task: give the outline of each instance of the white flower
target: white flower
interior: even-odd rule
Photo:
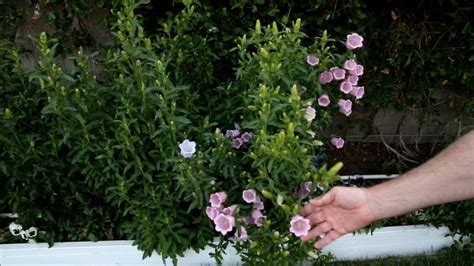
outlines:
[[[181,143],[179,145],[181,155],[185,158],[190,158],[196,151],[196,144],[194,141],[190,141],[187,139],[186,139]]]
[[[313,107],[309,106],[305,109],[303,110],[305,111],[304,118],[309,122],[310,122],[315,119],[316,114],[316,110]]]
[[[32,238],[36,237],[38,233],[38,229],[35,227],[30,227],[29,229],[25,231],[27,236],[30,238]]]
[[[11,234],[15,236],[19,236],[20,235],[22,230],[22,226],[13,222],[11,223],[10,223],[9,227]]]

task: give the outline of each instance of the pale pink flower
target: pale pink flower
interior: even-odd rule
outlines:
[[[321,95],[318,99],[318,105],[324,107],[328,106],[330,104],[330,100],[328,95],[326,94]]]
[[[242,196],[245,202],[249,203],[253,203],[257,201],[257,195],[255,189],[247,189],[242,192]]]
[[[213,207],[207,207],[206,210],[206,214],[210,220],[214,220],[220,212],[218,209],[219,208]]]
[[[297,237],[306,236],[311,228],[309,220],[299,215],[295,215],[290,222],[290,232],[297,236]]]
[[[243,142],[241,138],[236,138],[232,140],[232,147],[236,149],[239,149],[243,144]]]
[[[349,94],[352,90],[352,84],[350,82],[344,81],[345,82],[341,82],[340,87],[340,91],[341,91],[346,94]]]
[[[257,227],[261,227],[263,224],[266,218],[266,216],[264,216],[260,210],[253,210],[251,214],[251,216],[253,219],[254,223]]]
[[[356,99],[362,99],[364,95],[365,91],[365,90],[364,86],[355,86],[352,88],[351,95],[355,96]]]
[[[308,55],[306,58],[307,63],[312,66],[318,65],[320,61],[321,60],[317,57],[313,55]]]
[[[353,75],[358,76],[362,76],[364,72],[364,68],[363,66],[358,64],[354,70],[350,71],[350,74]]]
[[[241,226],[239,230],[236,230],[235,235],[234,235],[237,240],[242,241],[246,241],[248,238],[248,234],[246,229],[244,228],[246,227]]]
[[[358,76],[354,75],[350,75],[346,78],[345,82],[346,81],[350,83],[354,86],[356,86],[358,82],[358,78],[359,80]]]
[[[340,99],[338,102],[339,107],[339,111],[345,115],[348,116],[352,113],[352,101],[350,100],[346,100]]]
[[[325,71],[321,73],[319,77],[319,82],[324,85],[324,84],[328,84],[329,83],[334,79],[333,75],[331,71]]]
[[[332,142],[330,143],[338,149],[340,149],[344,146],[345,140],[339,137],[338,138],[334,137],[335,138],[332,138],[330,142]]]
[[[336,68],[331,68],[331,71],[333,75],[335,80],[343,80],[345,78],[346,70],[344,69],[339,68],[335,67]]]
[[[230,215],[226,215],[221,213],[213,220],[215,225],[215,230],[225,235],[232,230],[235,225],[235,219],[234,217]]]
[[[357,33],[353,33],[349,35],[347,35],[346,45],[347,49],[352,50],[354,49],[363,47],[363,37],[357,34]]]
[[[246,132],[242,134],[241,139],[244,143],[245,143],[249,142],[252,137],[252,134],[248,132]]]
[[[221,207],[222,204],[226,201],[227,197],[227,196],[226,192],[217,192],[210,195],[209,203],[210,202],[212,207],[216,207],[217,208]]]
[[[354,70],[356,68],[357,64],[355,60],[353,59],[349,59],[344,62],[344,68],[349,71]]]

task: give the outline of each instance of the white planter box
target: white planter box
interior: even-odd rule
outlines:
[[[50,249],[46,243],[34,244],[8,244],[0,245],[0,266],[25,264],[62,265],[108,265],[112,266],[153,265],[163,265],[162,258],[156,254],[142,261],[142,252],[132,245],[132,241],[100,241],[98,242],[77,242],[57,243]],[[395,255],[430,254],[450,245],[454,242],[450,237],[444,237],[450,231],[445,227],[437,228],[429,226],[394,226],[376,230],[373,234],[349,234],[340,238],[323,250],[327,253],[331,252],[340,260],[347,260],[371,258]],[[179,265],[215,265],[214,259],[209,257],[209,253],[212,249],[208,248],[198,253],[191,251],[187,252],[184,257],[179,259]],[[234,249],[228,249],[224,258],[224,265],[241,265],[240,259]],[[167,260],[167,265],[172,265],[171,260]]]

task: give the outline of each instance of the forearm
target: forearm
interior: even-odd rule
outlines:
[[[377,220],[380,219],[404,214],[417,209],[449,202],[474,198],[474,131],[471,131],[432,159],[419,167],[393,180],[373,187],[366,190],[367,194],[370,199],[370,207],[374,213]]]

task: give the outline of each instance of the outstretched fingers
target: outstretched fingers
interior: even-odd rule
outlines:
[[[334,230],[332,230],[328,233],[321,239],[314,244],[315,248],[321,249],[340,237],[341,237],[341,234]]]
[[[319,211],[313,212],[306,216],[305,218],[306,218],[310,221],[310,225],[316,225],[325,221],[326,219],[324,212],[321,210]]]
[[[301,239],[301,240],[306,241],[314,238],[317,236],[319,236],[325,234],[332,229],[332,226],[327,222],[322,222],[316,226],[311,230],[309,232],[306,236],[302,236]]]

